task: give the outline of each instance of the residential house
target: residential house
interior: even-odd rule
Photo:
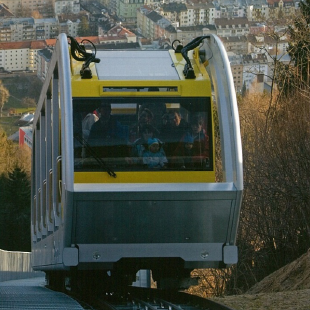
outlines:
[[[64,16],[60,15],[59,17],[58,15],[58,21],[59,33],[65,33],[70,36],[75,37],[78,35],[78,32],[80,21],[79,17],[77,16],[76,15],[69,19]]]
[[[27,147],[30,151],[32,148],[32,136],[33,130],[32,125],[27,126],[19,127],[19,146],[22,147]]]
[[[221,37],[221,40],[223,43],[227,52],[233,52],[240,55],[243,54],[247,54],[248,52],[248,46],[247,37],[245,36],[230,36],[228,37]]]
[[[247,1],[246,12],[247,13],[246,15],[249,21],[258,21],[260,22],[265,20],[266,18],[266,14],[268,14],[267,1],[268,0],[249,0]]]
[[[80,4],[79,0],[55,0],[54,5],[55,14],[58,15],[65,13],[68,14],[72,13],[73,14],[78,14],[80,11]]]
[[[267,0],[267,3],[269,11],[269,18],[276,20],[280,20],[284,18],[289,18],[293,16],[296,12],[295,5],[295,1],[291,0]]]
[[[222,37],[237,36],[243,36],[248,34],[249,32],[249,22],[247,18],[241,18],[223,18],[215,19],[215,24],[217,31],[218,36]]]
[[[180,24],[181,18],[181,13],[186,13],[187,11],[187,6],[183,3],[169,2],[171,3],[166,3],[162,4],[159,12],[163,17],[171,21],[171,23],[177,26],[181,25]]]
[[[219,18],[230,18],[245,17],[246,15],[244,8],[244,7],[237,5],[234,3],[229,3],[225,5],[221,4],[216,9],[220,11],[220,15]]]
[[[47,18],[43,19],[25,18],[9,18],[0,20],[0,42],[11,42],[41,40],[53,38],[57,37],[59,33],[63,32],[71,36],[77,36],[80,20],[77,15],[71,15],[72,19],[64,18],[61,15],[57,18]]]
[[[144,0],[119,0],[118,3],[118,7],[117,5],[116,12],[117,16],[121,19],[121,21],[126,23],[126,25],[136,25],[137,21],[137,9],[144,5]]]
[[[55,18],[46,18],[44,19],[34,19],[34,25],[36,33],[36,40],[43,40],[45,39],[56,38],[60,32],[59,31],[59,23],[57,19]]]
[[[182,27],[178,27],[177,30],[177,35],[176,39],[180,41],[183,46],[187,44],[195,38],[199,36],[203,36],[211,34],[216,34],[216,29],[214,25],[196,25],[198,26]]]
[[[37,68],[37,61],[36,63],[37,52],[46,46],[46,42],[42,40],[40,41],[32,41],[10,42],[0,42],[0,67],[2,67],[7,71],[27,71],[25,70],[35,71]]]
[[[34,19],[32,18],[8,18],[4,19],[0,19],[0,42],[12,41],[35,40],[36,36],[34,25]]]
[[[250,21],[249,34],[258,35],[266,32],[270,30],[270,29],[265,23],[251,22]]]
[[[48,68],[52,56],[53,50],[53,48],[49,47],[45,47],[45,48],[38,51],[37,56],[37,75],[39,79],[43,82],[45,81]]]
[[[248,48],[249,52],[254,53],[262,53],[274,55],[278,54],[283,54],[287,52],[288,44],[288,40],[286,36],[282,36],[281,34],[273,33],[263,33],[259,35],[255,35],[249,34],[248,37],[248,43],[249,47]]]
[[[123,27],[119,24],[118,24],[112,28],[108,31],[103,31],[103,29],[99,27],[99,34],[98,38],[99,40],[99,44],[109,44],[114,43],[112,44],[127,43],[136,43],[137,39],[136,35],[127,29]]]
[[[152,40],[160,38],[168,38],[171,42],[175,40],[177,36],[176,28],[171,24],[171,22],[156,12],[152,10],[148,6],[144,6],[137,10],[137,26],[140,32],[144,37],[152,39]]]
[[[232,52],[228,52],[228,58],[229,60],[232,73],[234,82],[235,91],[240,94],[242,93],[243,83],[243,68],[242,55],[236,55],[238,54]]]
[[[51,17],[51,14],[53,14],[52,10],[52,0],[5,0],[1,0],[1,3],[5,4],[14,15],[14,16],[18,16],[18,14],[24,10],[26,10],[30,12],[37,11],[41,13],[44,17]]]
[[[12,33],[11,25],[5,21],[0,20],[0,42],[9,42],[11,41]]]

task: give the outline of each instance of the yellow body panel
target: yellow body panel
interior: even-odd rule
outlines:
[[[215,178],[215,175],[214,171],[167,171],[151,172],[147,171],[143,172],[116,172],[117,177],[115,179],[107,174],[109,173],[102,171],[104,172],[74,172],[74,183],[203,183],[214,182]]]
[[[183,72],[185,61],[181,54],[175,54],[174,51],[170,51],[170,55],[174,66],[177,71],[180,79],[171,81],[167,80],[99,80],[96,71],[95,64],[91,62],[90,67],[93,75],[92,79],[82,79],[80,75],[81,63],[73,59],[71,60],[72,84],[72,93],[73,97],[100,97],[109,96],[116,97],[120,96],[125,97],[127,96],[132,97],[147,97],[151,95],[155,97],[168,96],[197,96],[204,96],[211,97],[211,85],[209,77],[204,66],[195,59],[193,59],[193,52],[188,53],[190,58],[191,58],[196,77],[195,79],[184,79]],[[127,92],[103,92],[104,87],[137,87],[177,87],[179,91],[175,92]]]
[[[98,78],[95,63],[91,63],[89,67],[92,71],[92,79],[82,79],[80,75],[81,63],[71,58],[71,74],[72,94],[73,98],[101,97],[131,97],[207,97],[212,98],[211,91],[211,83],[207,72],[204,66],[199,60],[198,50],[189,52],[188,56],[191,60],[196,78],[192,79],[185,79],[183,72],[186,62],[181,54],[169,51],[173,67],[177,70],[178,79],[171,80],[125,79],[110,79]],[[146,171],[116,172],[117,178],[109,177],[108,172],[74,172],[74,183],[209,183],[215,181],[215,171]],[[142,92],[120,90],[125,87],[134,87],[149,88],[154,87],[159,88],[175,88],[176,91],[153,91]],[[119,87],[120,91],[105,91],[104,88],[115,88]],[[114,114],[121,111],[113,111]],[[211,114],[213,109],[211,103]],[[214,166],[214,155],[213,157],[213,168]],[[214,144],[212,149],[214,150]]]

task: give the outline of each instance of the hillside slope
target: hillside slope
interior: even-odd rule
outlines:
[[[306,289],[310,289],[310,249],[308,252],[303,255],[299,258],[293,262],[285,266],[268,276],[260,282],[251,288],[247,293],[250,294],[264,293],[279,292],[297,290]]]
[[[251,288],[245,295],[228,296],[223,298],[214,298],[215,300],[235,309],[244,310],[309,310],[310,308],[310,249],[309,251],[300,257],[300,258],[276,271]]]

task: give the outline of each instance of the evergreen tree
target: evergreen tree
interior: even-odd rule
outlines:
[[[79,24],[78,31],[78,35],[82,37],[93,35],[91,34],[91,30],[90,27],[89,22],[86,16],[84,16],[81,18],[81,22]]]
[[[5,196],[4,186],[5,180],[5,178],[3,172],[0,176],[0,218],[0,249],[5,249],[5,247],[7,236],[5,229],[5,207],[4,209],[5,204],[3,203]]]
[[[30,236],[30,180],[28,175],[25,171],[18,167],[15,167],[6,177],[3,173],[0,179],[1,187],[1,191],[0,195],[1,199],[1,204],[0,213],[1,217],[0,224],[1,222],[0,235],[1,235],[0,242],[0,248],[12,251],[31,251]]]
[[[22,150],[15,144],[10,140],[8,140],[6,134],[0,131],[0,249],[9,250],[26,251],[30,251],[30,166],[30,155],[26,148]]]

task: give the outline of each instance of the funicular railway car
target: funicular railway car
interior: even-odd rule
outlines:
[[[62,287],[104,286],[113,283],[131,283],[139,269],[149,269],[160,288],[177,288],[182,286],[193,268],[225,267],[237,262],[236,236],[243,189],[242,157],[238,113],[231,72],[225,51],[219,39],[213,35],[198,38],[185,47],[179,45],[172,50],[150,51],[108,50],[90,52],[72,38],[61,33],[57,42],[38,104],[34,120],[32,164],[32,257],[34,270],[45,270],[50,285]],[[220,158],[215,151],[214,113],[216,109],[221,143]],[[215,175],[223,175],[221,180]]]

